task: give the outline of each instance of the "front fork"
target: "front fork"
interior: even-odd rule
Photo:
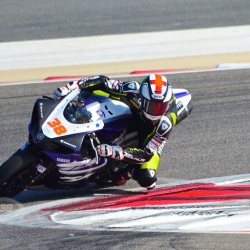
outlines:
[[[1,166],[1,171],[0,184],[7,182],[11,179],[16,176],[20,173],[25,173],[26,178],[25,182],[29,185],[34,185],[41,181],[47,174],[56,164],[48,157],[35,145],[32,143],[28,142],[19,149],[5,162]]]
[[[29,149],[28,149],[32,155],[36,157],[37,160],[30,172],[32,178],[31,179],[30,185],[34,186],[32,185],[42,184],[44,179],[56,166],[55,162],[50,158],[39,148],[34,144],[32,142]]]

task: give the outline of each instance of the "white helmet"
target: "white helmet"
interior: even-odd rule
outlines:
[[[146,117],[151,120],[155,121],[160,119],[162,115],[163,115],[167,112],[171,105],[173,100],[173,96],[172,87],[170,83],[166,78],[165,76],[157,74],[151,74],[145,78],[142,82],[140,87],[141,101],[141,109]]]

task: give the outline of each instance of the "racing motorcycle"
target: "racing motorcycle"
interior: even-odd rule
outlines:
[[[128,163],[105,158],[98,155],[96,148],[97,144],[104,143],[126,147],[138,147],[138,133],[133,127],[134,120],[129,106],[123,102],[111,99],[99,94],[91,93],[84,91],[74,90],[61,99],[57,100],[47,96],[37,99],[34,105],[30,122],[28,127],[29,133],[29,140],[6,161],[0,167],[0,197],[13,197],[25,189],[43,185],[50,189],[67,189],[84,187],[90,183],[95,183],[101,186],[106,185],[121,171],[128,166]],[[177,118],[177,122],[185,118],[192,109],[191,99],[191,95],[186,89],[173,89],[175,94],[178,109]]]

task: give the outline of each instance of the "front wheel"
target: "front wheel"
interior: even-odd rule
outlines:
[[[33,178],[30,176],[30,169],[36,166],[38,162],[37,157],[31,153],[29,149],[30,149],[31,145],[30,144],[18,150],[6,161],[0,166],[0,197],[12,197],[16,195],[25,189],[29,185]]]

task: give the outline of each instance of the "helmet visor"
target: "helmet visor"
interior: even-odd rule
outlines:
[[[145,99],[143,100],[142,101],[142,108],[146,113],[151,115],[153,116],[157,116],[165,114],[166,110],[167,112],[168,102],[156,102],[150,101],[146,99]]]

